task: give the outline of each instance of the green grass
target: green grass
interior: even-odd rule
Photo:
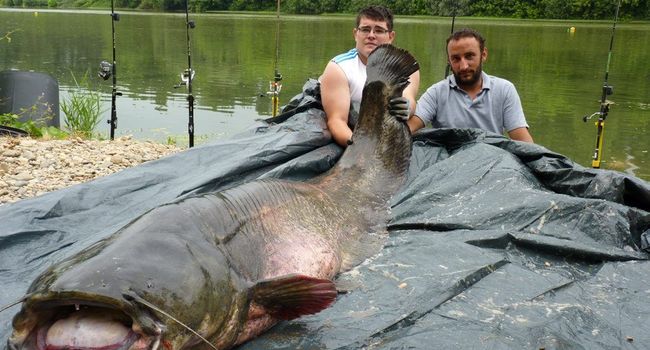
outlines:
[[[65,116],[65,126],[70,134],[86,139],[91,139],[94,135],[94,130],[101,120],[101,115],[104,111],[101,104],[101,97],[100,93],[92,89],[88,83],[88,72],[86,72],[79,83],[73,73],[71,73],[76,86],[75,90],[71,91],[67,99],[63,100],[61,104],[61,109]]]

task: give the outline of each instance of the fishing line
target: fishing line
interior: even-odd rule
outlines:
[[[613,94],[613,87],[608,84],[609,69],[613,50],[613,46],[615,34],[615,30],[619,15],[619,11],[621,6],[621,0],[619,0],[616,9],[614,23],[613,23],[605,74],[600,104],[600,110],[589,116],[584,116],[583,121],[585,122],[595,116],[599,116],[595,124],[597,128],[597,132],[596,145],[592,159],[592,168],[600,168],[600,165],[602,157],[602,148],[603,144],[605,120],[608,114],[610,106],[614,102],[607,100],[607,96]]]

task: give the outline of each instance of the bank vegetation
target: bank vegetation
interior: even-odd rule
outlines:
[[[538,19],[575,19],[596,20],[613,18],[618,4],[618,0],[391,0],[280,0],[281,12],[288,14],[355,13],[359,8],[372,4],[384,5],[392,9],[396,15],[469,16]],[[223,11],[276,11],[277,0],[189,0],[190,10],[194,12]],[[111,0],[0,0],[0,4],[8,7],[93,8],[111,7]],[[122,8],[161,11],[181,11],[185,9],[186,0],[113,0],[115,7]],[[621,0],[620,16],[621,20],[650,20],[650,0]]]

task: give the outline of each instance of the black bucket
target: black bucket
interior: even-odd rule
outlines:
[[[30,120],[43,122],[48,126],[60,127],[59,114],[59,88],[57,80],[48,74],[37,72],[32,72],[12,70],[8,70],[0,72],[0,114],[11,113],[19,115],[19,121],[24,122]]]

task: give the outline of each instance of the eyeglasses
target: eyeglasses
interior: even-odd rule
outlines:
[[[378,26],[374,27],[364,26],[365,27],[360,27],[356,28],[358,32],[365,36],[369,35],[372,31],[373,32],[377,35],[384,35],[390,32],[389,31],[389,30]]]

